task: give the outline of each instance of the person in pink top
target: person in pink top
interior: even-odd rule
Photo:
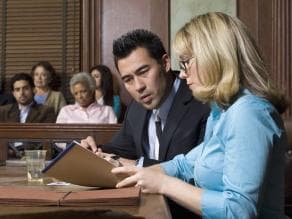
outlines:
[[[104,105],[105,106],[98,104],[95,100],[95,82],[91,75],[85,72],[80,73],[76,74],[71,78],[70,83],[70,90],[75,100],[75,104],[73,104],[62,107],[58,115],[56,123],[97,123],[95,124],[102,123],[117,123],[117,119],[112,107]]]

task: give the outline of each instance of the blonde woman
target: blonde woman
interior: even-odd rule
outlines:
[[[287,144],[287,140],[280,115],[285,109],[287,105],[283,95],[274,87],[258,50],[253,40],[243,24],[237,19],[221,13],[209,13],[194,18],[180,29],[175,38],[174,47],[180,60],[180,77],[185,79],[194,96],[201,101],[209,103],[211,107],[211,112],[208,119],[204,141],[186,155],[178,155],[172,160],[149,168],[127,167],[119,167],[111,170],[115,173],[126,173],[131,175],[116,185],[118,187],[133,185],[140,186],[144,193],[160,193],[170,198],[204,218],[228,219],[233,218],[249,218],[278,219],[287,218],[284,213],[284,151]]]

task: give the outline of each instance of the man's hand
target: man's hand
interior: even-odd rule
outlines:
[[[81,146],[87,149],[91,149],[93,152],[93,153],[97,153],[98,151],[98,149],[94,139],[92,136],[88,136],[86,139],[82,139],[80,143]]]
[[[117,167],[122,166],[122,165],[119,160],[119,156],[118,156],[114,154],[110,154],[102,152],[101,149],[98,149],[97,153],[95,154],[102,158],[113,164],[113,165]]]
[[[124,158],[120,157],[122,158],[119,158],[119,162],[123,165],[121,166],[135,166],[136,162],[136,160],[132,160]]]
[[[102,158],[106,159],[107,160],[115,165],[116,165],[118,160],[119,166],[135,166],[136,161],[124,158],[115,159],[111,158],[116,155],[112,154],[108,154],[103,152],[102,151],[99,147],[98,149],[97,146],[93,137],[92,136],[88,136],[86,139],[82,139],[80,143],[81,146],[85,148],[90,149],[96,154]]]
[[[114,154],[110,154],[102,152],[101,149],[97,149],[99,150],[96,152],[97,155],[113,164],[116,166],[135,166],[136,161],[134,160],[132,160],[120,157]],[[117,158],[118,157],[120,158]]]

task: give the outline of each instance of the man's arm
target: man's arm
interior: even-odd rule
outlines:
[[[129,159],[134,160],[138,159],[135,145],[132,134],[132,130],[126,118],[120,130],[112,139],[108,144],[105,144],[100,146],[103,152],[116,154],[122,157]]]
[[[131,106],[129,106],[128,110],[125,116],[125,119],[119,132],[113,137],[109,143],[102,145],[97,145],[95,139],[91,136],[89,136],[85,139],[81,140],[81,144],[83,147],[91,149],[94,152],[98,152],[98,148],[102,148],[102,152],[110,154],[115,154],[126,159],[133,160],[129,162],[131,162],[136,161],[134,160],[138,159],[135,145],[132,134],[133,134],[132,128],[129,121],[129,116],[128,116],[130,109]]]

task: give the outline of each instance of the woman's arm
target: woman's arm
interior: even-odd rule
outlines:
[[[133,185],[141,187],[141,191],[144,193],[157,193],[162,194],[170,198],[179,204],[183,206],[196,213],[201,215],[201,198],[203,190],[180,180],[176,178],[165,175],[164,171],[160,165],[156,165],[146,168],[141,168],[133,166],[121,167],[115,168],[111,171],[115,174],[126,174],[131,175],[122,181],[117,184],[117,188],[128,186],[133,186]]]

